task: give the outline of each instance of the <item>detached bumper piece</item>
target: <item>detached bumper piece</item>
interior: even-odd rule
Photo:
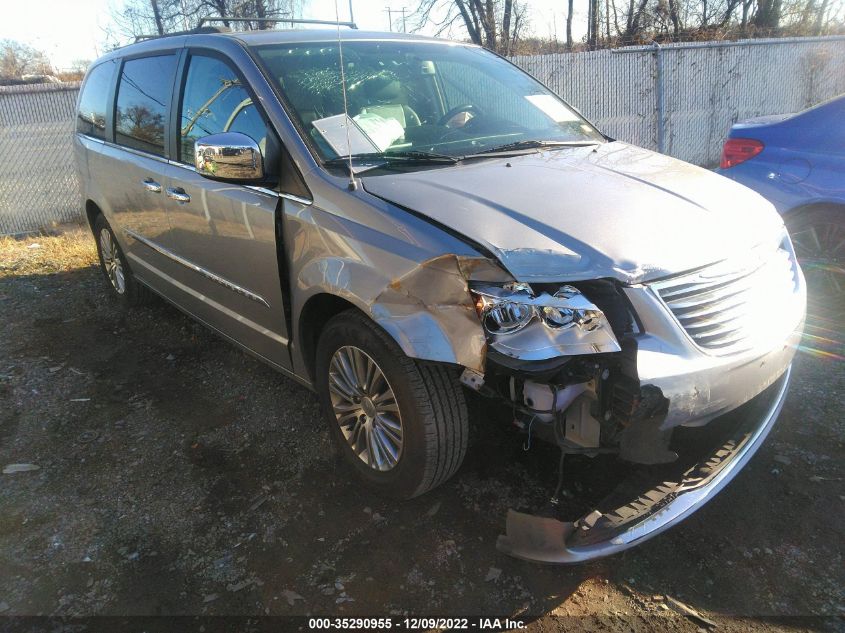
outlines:
[[[617,553],[646,541],[686,518],[706,503],[730,482],[760,447],[777,419],[786,396],[791,371],[788,367],[784,374],[765,391],[729,415],[741,416],[728,438],[705,457],[679,475],[630,495],[620,504],[618,492],[605,499],[598,507],[572,523],[513,511],[508,512],[505,535],[499,537],[497,548],[504,553],[526,560],[563,564],[584,562]],[[630,485],[623,484],[618,490],[630,490]]]

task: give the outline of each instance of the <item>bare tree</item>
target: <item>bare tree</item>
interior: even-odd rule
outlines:
[[[644,29],[644,18],[647,14],[647,6],[648,0],[630,0],[629,5],[629,12],[626,18],[626,28],[622,36],[623,43],[633,43],[639,39]]]
[[[589,48],[627,44],[647,43],[654,39],[674,41],[739,37],[770,37],[784,35],[813,35],[845,32],[845,3],[841,0],[636,0],[606,1],[603,10],[596,11],[592,0],[588,0],[587,43]],[[597,15],[604,21],[604,29],[596,29],[595,19]]]
[[[599,31],[599,0],[588,0],[587,33],[587,44],[589,49],[593,50],[597,48],[600,34]]]
[[[7,79],[21,79],[24,75],[33,74],[49,75],[53,73],[52,67],[45,53],[23,43],[13,40],[5,39],[0,41],[0,78]]]
[[[822,0],[821,5],[817,13],[816,21],[814,26],[814,30],[817,35],[821,35],[823,31],[823,28],[827,11],[829,0]]]
[[[780,21],[781,0],[757,0],[756,15],[754,19],[755,26],[761,29],[770,30],[776,29],[779,25]]]
[[[566,44],[567,50],[572,50],[573,45],[572,36],[572,25],[574,9],[574,0],[568,0],[567,12],[566,25]]]
[[[180,29],[180,17],[181,8],[179,0],[128,0],[121,6],[114,5],[111,10],[111,16],[115,29],[120,35],[132,37],[143,35],[160,35]]]
[[[503,54],[511,54],[527,21],[526,5],[520,0],[421,0],[417,8],[411,15],[414,30],[418,30],[427,25],[434,25],[436,34],[443,34],[455,26],[463,27],[472,42]]]
[[[672,38],[675,42],[679,39],[680,33],[680,18],[678,8],[678,0],[668,0],[668,7],[669,17],[672,24]]]
[[[249,18],[249,23],[231,22],[225,19],[220,22],[223,26],[234,29],[263,29],[272,28],[276,25],[269,19],[300,16],[304,0],[128,0],[119,8],[112,8],[112,18],[119,34],[125,37],[136,37],[140,35],[160,35],[197,27],[201,19],[216,17]]]
[[[647,43],[655,39],[659,41],[677,41],[717,38],[845,33],[845,0],[587,0],[587,47],[591,49],[612,46]],[[465,32],[470,41],[505,55],[543,50],[558,50],[529,32],[528,10],[531,0],[417,0],[417,8],[409,17],[412,30],[426,27],[437,35]],[[203,17],[229,16],[249,19],[248,23],[222,21],[223,25],[236,30],[273,28],[275,17],[300,17],[308,0],[126,0],[119,11],[113,11],[113,20],[121,37],[174,32],[195,27]],[[577,46],[573,40],[574,0],[559,3],[566,9],[566,51]]]

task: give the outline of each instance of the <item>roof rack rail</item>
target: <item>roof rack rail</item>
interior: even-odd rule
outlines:
[[[229,28],[221,26],[222,27],[210,26],[203,26],[201,25],[193,29],[167,33],[163,34],[143,34],[135,36],[134,40],[136,44],[141,41],[155,39],[193,34],[201,34],[224,33],[231,32]]]
[[[351,21],[339,21],[308,19],[284,18],[235,17],[227,17],[205,17],[201,18],[198,24],[198,28],[203,28],[203,25],[209,22],[266,22],[279,23],[302,24],[311,24],[339,26],[345,26],[354,29],[358,28],[355,22]]]

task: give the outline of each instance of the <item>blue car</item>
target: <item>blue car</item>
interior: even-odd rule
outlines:
[[[734,124],[723,147],[719,173],[753,189],[771,201],[784,218],[811,289],[821,299],[840,301],[845,297],[845,94],[797,114],[760,117]]]

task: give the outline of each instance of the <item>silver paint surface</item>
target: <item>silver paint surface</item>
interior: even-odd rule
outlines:
[[[782,230],[782,222],[770,203],[755,193],[706,170],[633,146],[615,142],[594,147],[566,148],[506,158],[468,161],[456,167],[362,178],[366,190],[425,215],[469,237],[491,250],[517,280],[555,282],[610,277],[626,283],[637,283],[703,266],[743,252]]]
[[[621,142],[468,161],[456,166],[360,176],[363,186],[352,192],[342,171],[328,171],[319,164],[241,40],[252,43],[293,40],[333,41],[333,32],[268,32],[256,34],[200,35],[146,41],[111,53],[107,57],[182,50],[186,45],[217,51],[242,73],[310,191],[310,198],[284,191],[216,182],[203,178],[193,167],[76,134],[74,146],[84,202],[96,204],[110,223],[136,277],[189,314],[303,384],[312,384],[304,337],[309,306],[327,296],[343,299],[369,316],[412,358],[456,364],[483,375],[488,343],[469,290],[470,282],[573,282],[612,277],[620,283],[642,326],[636,337],[639,383],[659,387],[671,404],[663,425],[703,424],[753,398],[788,371],[803,322],[805,295],[802,277],[788,307],[773,313],[781,325],[778,336],[738,355],[715,356],[694,344],[649,283],[736,257],[779,236],[784,228],[773,207],[753,192],[713,173]],[[777,406],[761,424],[761,433],[733,470],[737,470],[758,446],[777,414]],[[707,500],[726,480],[662,523],[666,527]],[[404,36],[358,33],[349,36],[364,39],[400,39]],[[190,201],[181,202],[164,194],[182,189]],[[607,549],[575,557],[585,559],[611,552]]]
[[[660,302],[639,296],[638,284],[733,257],[782,230],[779,217],[761,197],[717,175],[676,160],[618,142],[601,145],[471,161],[453,167],[362,177],[364,187],[351,192],[342,173],[330,173],[317,163],[268,82],[240,41],[331,40],[329,32],[296,33],[273,32],[241,35],[203,35],[146,41],[110,54],[106,57],[181,50],[185,45],[216,51],[241,70],[312,194],[313,200],[264,189],[217,183],[203,178],[189,166],[78,135],[75,142],[85,198],[97,204],[116,228],[127,228],[232,285],[231,289],[115,231],[139,278],[197,318],[303,381],[311,381],[303,352],[301,315],[310,300],[325,294],[340,297],[371,316],[411,357],[453,363],[483,372],[487,344],[468,291],[469,280],[565,282],[610,277],[627,285],[641,320],[660,327],[640,335],[642,375],[662,382],[693,417],[714,407],[689,372],[722,371],[724,363],[691,348]],[[284,323],[277,251],[279,246],[289,280],[291,323]],[[165,188],[180,187],[192,198],[184,204],[148,189],[143,182],[150,179]],[[232,288],[242,288],[266,301],[267,307]],[[277,244],[273,223],[280,220],[283,244]],[[470,245],[478,244],[496,257],[493,261]],[[746,393],[719,402],[728,407]],[[352,38],[380,39],[359,31]],[[660,352],[655,361],[648,351],[652,344]],[[773,350],[754,350],[760,356]]]
[[[124,232],[130,237],[141,242],[150,248],[166,256],[185,267],[198,273],[221,285],[226,288],[260,303],[269,308],[270,306],[264,298],[258,295],[191,262],[179,256],[165,248],[129,229],[124,229]]]

